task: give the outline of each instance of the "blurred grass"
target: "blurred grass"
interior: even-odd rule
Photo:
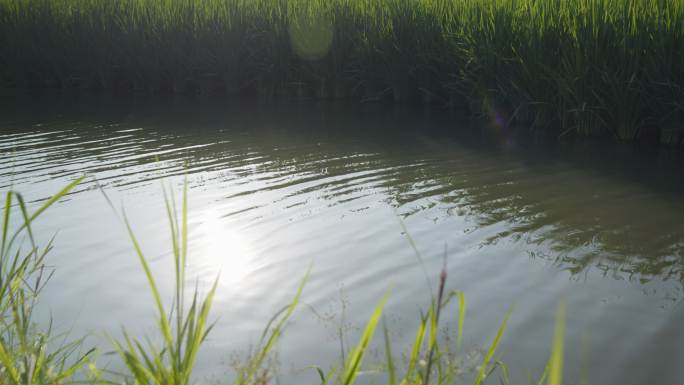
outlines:
[[[675,144],[684,144],[683,114],[684,78],[684,0],[671,0],[203,0],[0,0],[0,83],[13,87],[113,89],[149,92],[222,93],[268,97],[341,98],[422,102],[450,107],[465,107],[501,126],[514,122],[531,123],[533,127],[561,138],[592,136]]]
[[[39,296],[51,274],[44,264],[45,257],[52,247],[52,239],[43,247],[38,245],[33,233],[32,226],[43,212],[77,185],[81,179],[77,179],[68,185],[46,201],[33,213],[29,213],[23,197],[20,193],[12,190],[6,192],[2,216],[2,240],[0,246],[0,383],[10,385],[49,385],[67,383],[86,364],[94,352],[93,348],[85,352],[82,350],[83,338],[68,342],[64,336],[56,335],[51,331],[51,323],[44,329],[38,328],[34,319],[33,312]],[[14,222],[14,216],[19,216],[19,220]]]
[[[416,336],[410,352],[403,363],[406,370],[400,373],[399,366],[403,362],[393,356],[391,338],[386,325],[383,321],[384,350],[386,379],[386,385],[444,385],[466,382],[463,373],[474,368],[467,367],[451,352],[448,341],[436,338],[441,326],[439,319],[439,308],[447,306],[450,296],[442,302],[433,303],[426,314],[421,315],[416,331]],[[362,371],[364,354],[368,352],[372,336],[380,321],[388,297],[384,297],[376,307],[366,326],[358,343],[353,349],[343,373],[339,375],[334,366],[326,376],[318,369],[321,376],[321,384],[337,383],[347,385],[356,384]],[[498,370],[501,374],[496,380],[503,385],[509,383],[507,366],[496,357],[511,312],[509,311],[505,316],[495,336],[483,356],[481,363],[475,368],[476,374],[473,381],[474,385],[492,383],[493,376]],[[562,385],[564,332],[565,328],[565,306],[563,302],[558,307],[554,338],[549,361],[540,377],[538,385],[542,385],[546,380],[549,385]],[[465,314],[464,302],[459,302],[457,318],[459,322],[457,341],[461,339],[461,327]],[[458,294],[459,301],[463,301],[462,294]]]
[[[166,311],[154,277],[139,243],[127,219],[125,219],[127,230],[146,276],[158,313],[158,328],[162,336],[162,347],[158,347],[148,339],[141,341],[131,336],[124,330],[124,341],[112,341],[127,369],[129,374],[124,377],[124,383],[143,385],[165,384],[172,385],[188,385],[191,381],[191,375],[199,349],[212,327],[208,322],[209,313],[218,282],[218,276],[204,299],[200,299],[197,290],[193,294],[186,312],[187,301],[185,290],[186,281],[185,270],[187,259],[187,183],[183,190],[180,219],[176,209],[173,191],[164,190],[164,195],[170,229],[173,260],[175,269],[175,292],[172,310]]]
[[[167,309],[147,259],[124,213],[123,220],[146,277],[157,314],[158,339],[133,337],[123,328],[123,338],[111,340],[123,366],[123,370],[119,372],[99,368],[94,348],[85,351],[83,337],[70,342],[57,341],[50,325],[42,327],[33,318],[33,311],[38,305],[38,296],[51,276],[45,265],[45,257],[52,247],[52,240],[43,248],[37,246],[31,224],[48,208],[71,191],[83,178],[78,178],[48,199],[34,213],[29,213],[21,193],[7,191],[2,214],[2,238],[0,247],[0,384],[18,385],[99,384],[143,385],[186,385],[198,382],[193,373],[198,353],[213,326],[210,322],[210,310],[217,287],[218,277],[204,297],[196,289],[191,296],[187,297],[185,269],[188,255],[188,227],[187,182],[184,187],[179,209],[172,189],[164,188],[164,192],[175,274],[175,288],[171,309]],[[392,342],[387,326],[383,321],[385,367],[388,385],[445,385],[460,382],[464,367],[454,354],[460,351],[466,308],[463,292],[444,293],[447,276],[445,265],[440,274],[437,295],[432,297],[427,313],[421,313],[407,362],[398,361],[392,353]],[[234,385],[263,385],[275,381],[267,361],[298,305],[308,277],[307,272],[291,302],[276,313],[266,327],[255,350],[235,374]],[[311,366],[319,372],[321,384],[353,385],[359,382],[359,376],[364,370],[364,361],[370,352],[374,335],[383,318],[384,307],[389,297],[389,291],[374,309],[357,343],[342,360],[341,366],[333,365],[327,373],[319,366]],[[559,306],[551,357],[538,384],[548,378],[548,385],[560,385],[562,380],[565,304]],[[477,370],[474,385],[484,384],[497,371],[501,372],[500,381],[508,381],[507,368],[496,356],[510,313],[505,317]],[[454,298],[458,299],[457,314],[456,352],[452,351],[448,340],[440,339],[441,311]],[[13,214],[20,214],[20,221],[13,224]],[[30,244],[27,251],[22,246],[26,241]]]

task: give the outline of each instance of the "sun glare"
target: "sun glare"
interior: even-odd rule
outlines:
[[[250,270],[250,262],[253,258],[255,253],[251,242],[242,234],[236,231],[227,223],[212,213],[207,213],[198,229],[199,237],[202,245],[199,253],[201,257],[199,259],[201,274],[206,277],[220,274],[220,286],[236,286],[243,280]]]

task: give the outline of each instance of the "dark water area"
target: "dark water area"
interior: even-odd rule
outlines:
[[[168,298],[172,292],[172,268],[161,180],[179,190],[188,175],[190,239],[189,278],[203,290],[221,273],[214,312],[217,322],[197,365],[201,377],[220,379],[229,375],[230,363],[256,343],[269,318],[290,299],[309,266],[312,272],[302,302],[278,347],[279,377],[283,384],[315,383],[318,376],[307,365],[327,366],[339,360],[339,328],[348,344],[354,342],[377,301],[391,287],[387,318],[397,350],[409,348],[421,309],[428,307],[430,295],[423,268],[406,238],[400,219],[415,242],[434,287],[446,252],[449,289],[464,290],[468,302],[463,355],[465,369],[475,366],[482,348],[490,342],[506,312],[512,307],[511,319],[501,344],[501,359],[509,365],[512,383],[525,383],[542,372],[550,351],[556,305],[564,298],[568,306],[566,366],[567,383],[618,384],[677,384],[684,381],[684,309],[682,305],[684,272],[684,164],[676,152],[629,147],[538,143],[489,121],[474,120],[455,113],[397,106],[320,103],[265,103],[202,99],[41,95],[25,96],[8,95],[0,99],[0,186],[21,191],[34,207],[73,179],[86,174],[86,180],[42,218],[35,231],[45,240],[57,232],[55,247],[47,262],[56,269],[39,306],[43,319],[53,316],[56,326],[73,334],[92,333],[87,342],[107,344],[103,332],[117,334],[122,323],[139,333],[154,333],[154,308],[142,271],[121,223],[97,186],[101,186],[116,207],[124,207]],[[454,333],[455,308],[449,308],[450,332]],[[381,375],[371,370],[363,375],[369,382]]]

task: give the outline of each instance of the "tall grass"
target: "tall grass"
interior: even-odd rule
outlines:
[[[169,92],[248,94],[305,98],[353,98],[359,100],[421,101],[444,106],[465,106],[500,126],[522,121],[564,139],[580,136],[606,136],[621,141],[635,140],[683,144],[684,48],[684,0],[671,0],[205,0],[0,0],[0,81],[11,87],[123,89],[156,93]]]
[[[123,220],[145,275],[157,314],[157,330],[161,338],[136,338],[123,329],[123,337],[111,340],[124,368],[120,373],[99,369],[94,356],[95,348],[85,351],[83,338],[68,342],[58,341],[50,326],[43,328],[33,319],[33,312],[38,303],[38,296],[50,277],[44,263],[46,255],[52,247],[52,240],[43,248],[38,246],[31,226],[43,212],[74,188],[83,178],[78,178],[45,202],[34,213],[29,213],[22,195],[13,191],[7,192],[3,208],[0,249],[0,383],[11,385],[107,384],[136,385],[186,385],[198,382],[193,372],[200,348],[214,325],[210,323],[210,310],[217,287],[218,277],[204,297],[196,289],[191,296],[187,296],[185,270],[188,254],[188,228],[187,183],[184,187],[179,210],[172,190],[164,190],[175,276],[171,309],[167,308],[142,247],[124,213]],[[461,368],[454,355],[461,347],[466,307],[465,298],[462,292],[445,293],[447,274],[445,266],[439,277],[439,286],[427,312],[420,315],[405,371],[392,352],[392,343],[386,325],[382,321],[388,385],[404,385],[455,384]],[[291,302],[278,311],[266,326],[255,351],[235,373],[233,385],[264,385],[274,380],[266,362],[282,334],[285,326],[297,307],[308,276],[308,271]],[[317,366],[323,384],[353,385],[357,383],[376,330],[381,323],[389,292],[376,307],[365,326],[358,342],[342,360],[341,366],[334,366],[326,373]],[[560,385],[562,378],[565,307],[560,305],[551,357],[539,381],[540,385],[548,378],[548,385]],[[498,368],[502,371],[502,379],[507,379],[507,368],[495,357],[510,314],[507,314],[485,354],[474,379],[474,385],[484,384]],[[455,298],[458,302],[456,347],[454,352],[447,341],[440,341],[439,332],[442,322],[442,310]],[[18,224],[11,221],[17,212],[21,216]]]
[[[50,326],[42,329],[37,326],[33,313],[38,296],[51,274],[45,267],[44,260],[52,245],[52,241],[41,247],[37,242],[33,234],[32,225],[44,211],[72,189],[81,180],[75,180],[40,206],[35,212],[29,213],[25,202],[21,194],[11,190],[6,193],[2,214],[0,253],[0,383],[10,385],[55,385],[64,383],[72,378],[76,372],[87,363],[94,350],[82,351],[82,339],[66,342],[63,336],[53,334]],[[13,220],[13,216],[19,216],[18,221]]]
[[[127,219],[125,221],[128,232],[147,279],[158,314],[158,329],[161,333],[162,341],[161,347],[156,346],[149,338],[146,343],[130,336],[124,329],[124,341],[114,341],[115,347],[130,374],[123,382],[139,385],[149,384],[186,385],[190,383],[192,371],[201,345],[212,327],[209,323],[209,313],[218,282],[217,278],[205,298],[201,300],[196,289],[188,305],[186,301],[186,282],[185,269],[187,261],[187,189],[183,191],[180,220],[174,202],[173,192],[167,193],[165,188],[164,194],[170,230],[175,276],[175,291],[172,310],[166,311],[155,279],[140,245]]]
[[[31,226],[43,212],[74,188],[83,178],[78,178],[46,201],[34,213],[29,213],[22,194],[11,190],[6,193],[2,214],[0,253],[0,384],[15,385],[55,385],[73,383],[92,384],[151,385],[187,385],[194,380],[192,374],[199,350],[213,326],[208,319],[218,281],[218,277],[203,299],[196,290],[189,299],[186,293],[187,233],[187,188],[183,189],[180,211],[176,208],[173,191],[164,189],[164,194],[170,231],[175,277],[175,290],[170,311],[166,308],[156,281],[141,246],[124,214],[124,223],[147,280],[157,314],[157,329],[161,335],[161,346],[156,345],[151,338],[138,339],[123,329],[123,338],[111,340],[125,368],[122,373],[99,369],[94,356],[95,348],[84,351],[84,337],[68,342],[65,335],[55,335],[50,324],[44,328],[34,320],[33,313],[38,303],[38,297],[51,275],[45,264],[45,257],[52,248],[52,240],[44,247],[38,246]],[[292,301],[275,315],[265,328],[257,350],[237,373],[234,385],[261,385],[270,379],[265,363],[281,335],[283,328],[295,309],[306,281],[306,276]],[[21,217],[18,222],[12,220],[17,213]]]
[[[454,292],[445,297],[443,289],[447,277],[444,269],[440,275],[440,284],[436,301],[432,303],[427,313],[421,316],[417,327],[414,342],[409,353],[405,371],[400,373],[398,369],[398,362],[393,354],[391,340],[386,326],[383,322],[385,358],[385,366],[387,373],[386,385],[445,385],[465,382],[459,376],[465,369],[450,350],[449,341],[442,341],[437,337],[441,326],[440,319],[441,308],[446,307],[451,298],[457,298],[459,302],[457,318],[458,328],[456,352],[460,349],[460,341],[462,337],[462,327],[465,314],[465,300],[461,292]],[[362,368],[364,357],[368,350],[375,331],[381,320],[387,297],[386,295],[375,308],[357,344],[344,362],[343,371],[334,367],[325,375],[321,373],[321,384],[335,383],[350,385],[357,383],[358,375]],[[558,307],[554,338],[549,361],[536,384],[561,385],[562,379],[565,319],[565,306],[563,302]],[[498,369],[502,372],[498,382],[503,384],[508,383],[508,370],[506,365],[496,357],[497,352],[511,312],[506,315],[485,353],[481,362],[477,368],[473,385],[484,385]]]

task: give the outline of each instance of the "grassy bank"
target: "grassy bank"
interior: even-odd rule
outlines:
[[[148,281],[151,308],[156,311],[156,336],[139,338],[128,334],[124,326],[121,338],[111,338],[111,346],[87,347],[83,338],[70,341],[63,335],[55,334],[50,327],[42,328],[33,315],[51,274],[44,261],[52,246],[52,242],[42,246],[37,243],[32,228],[36,220],[52,205],[79,183],[80,179],[73,182],[46,201],[35,212],[29,212],[21,194],[14,191],[6,192],[1,218],[0,267],[0,383],[10,385],[55,385],[76,383],[97,385],[185,385],[201,382],[193,372],[198,353],[212,327],[210,312],[217,285],[213,285],[206,295],[187,292],[185,271],[188,255],[187,188],[180,199],[178,208],[172,191],[164,189],[175,275],[175,290],[171,299],[162,299],[154,274],[125,215],[121,217]],[[359,374],[364,369],[376,329],[383,323],[385,358],[382,363],[388,385],[418,385],[463,383],[460,373],[465,369],[457,358],[461,350],[466,304],[463,292],[446,292],[447,272],[444,268],[438,278],[440,286],[428,304],[427,311],[418,317],[413,345],[403,361],[394,355],[390,335],[382,320],[387,294],[373,311],[356,345],[352,347],[338,363],[313,363],[322,384],[352,385],[359,382]],[[306,281],[305,276],[291,302],[278,311],[266,326],[257,346],[234,373],[233,385],[263,385],[275,382],[267,360],[283,332],[284,327],[296,309]],[[474,372],[473,384],[480,385],[490,381],[507,383],[507,368],[497,357],[497,350],[508,319],[507,314]],[[564,307],[560,306],[551,356],[537,384],[560,385],[562,377]],[[455,344],[443,336],[443,311],[452,302],[457,302]],[[114,371],[98,366],[98,355],[109,351],[117,352],[123,370]]]
[[[669,0],[281,0],[0,0],[0,78],[5,86],[18,87],[134,90],[153,93],[175,92],[320,98],[409,101],[468,108],[502,126],[517,120],[565,139],[576,136],[606,136],[621,141],[637,140],[675,144],[683,143],[684,57],[684,0]]]

